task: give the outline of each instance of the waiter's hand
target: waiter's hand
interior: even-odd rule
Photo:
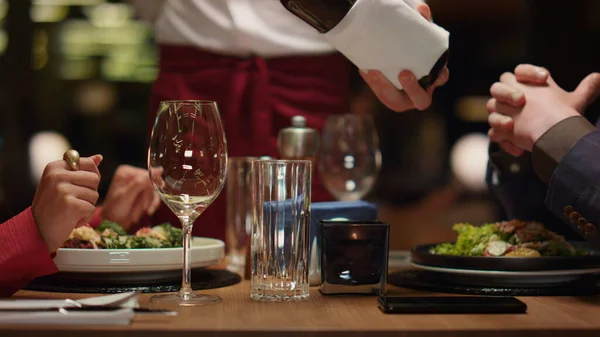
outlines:
[[[417,79],[413,73],[409,71],[404,71],[399,74],[398,78],[404,90],[399,90],[383,76],[381,72],[375,70],[371,70],[367,73],[360,71],[361,76],[369,86],[380,101],[390,109],[398,112],[402,112],[413,109],[423,110],[427,108],[431,105],[433,92],[436,88],[445,84],[449,78],[449,70],[445,66],[437,80],[426,90],[420,86]],[[422,16],[431,21],[431,12],[429,6],[425,4],[417,4],[416,9],[420,12]]]

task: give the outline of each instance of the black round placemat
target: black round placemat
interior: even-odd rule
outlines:
[[[472,295],[499,296],[585,296],[594,295],[600,293],[600,287],[598,287],[598,277],[592,276],[582,277],[575,281],[548,287],[520,287],[516,288],[506,287],[491,287],[460,284],[452,281],[448,277],[444,277],[438,273],[427,271],[411,270],[392,273],[388,274],[388,283],[400,287],[435,292]]]
[[[28,290],[50,292],[73,293],[106,293],[139,292],[146,293],[175,292],[179,291],[181,284],[181,280],[172,280],[162,283],[153,282],[149,284],[140,283],[134,284],[103,284],[99,282],[83,282],[74,280],[66,275],[60,273],[39,278],[31,282],[25,289]],[[200,269],[192,270],[192,288],[195,290],[201,290],[219,288],[234,285],[241,281],[241,277],[237,274],[224,270]]]

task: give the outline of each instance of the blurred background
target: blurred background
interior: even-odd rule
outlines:
[[[432,107],[426,112],[392,113],[379,104],[354,70],[352,113],[374,114],[379,133],[383,164],[376,186],[367,198],[380,206],[380,219],[392,225],[392,249],[404,249],[416,243],[452,239],[451,224],[458,222],[484,223],[501,219],[503,215],[488,196],[483,178],[487,154],[487,112],[485,108],[489,88],[504,71],[512,71],[517,64],[526,62],[547,66],[558,84],[571,91],[582,78],[600,66],[600,0],[575,0],[568,2],[553,0],[429,0],[435,21],[451,32],[450,82],[436,91]],[[83,155],[103,153],[101,196],[105,191],[118,164],[129,164],[145,168],[146,150],[146,119],[151,87],[157,73],[157,55],[150,25],[136,19],[133,9],[126,1],[109,0],[0,0],[0,223],[31,205],[40,168],[50,161],[60,159],[65,148],[72,144]],[[600,110],[593,106],[589,113]]]

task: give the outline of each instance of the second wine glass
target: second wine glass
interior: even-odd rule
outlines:
[[[153,296],[152,302],[169,302],[184,306],[192,306],[220,302],[221,298],[217,296],[201,295],[194,293],[191,287],[190,253],[194,221],[212,204],[224,187],[227,164],[227,148],[226,139],[216,101],[162,101],[153,127],[148,156],[148,167],[151,180],[161,199],[180,220],[184,234],[183,243],[183,260],[182,287],[178,294]]]
[[[344,115],[336,115],[328,117],[326,124],[322,132],[322,141],[318,165],[323,182],[326,188],[338,201],[354,201],[362,199],[374,186],[381,164],[378,135],[372,117],[352,114]]]

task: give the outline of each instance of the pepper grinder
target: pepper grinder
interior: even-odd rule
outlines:
[[[312,164],[312,170],[315,169],[317,155],[320,141],[319,134],[317,130],[306,126],[306,118],[302,116],[294,116],[291,120],[291,127],[280,130],[278,137],[278,147],[281,159],[294,160],[309,160]],[[309,243],[309,250],[310,254],[309,261],[309,281],[310,285],[319,285],[321,280],[320,269],[319,253],[317,238],[315,237],[312,243]]]
[[[280,130],[278,137],[278,148],[281,159],[294,160],[311,160],[313,169],[314,169],[318,150],[319,148],[319,134],[317,130],[306,126],[306,118],[302,116],[294,116],[291,120],[291,126]]]

